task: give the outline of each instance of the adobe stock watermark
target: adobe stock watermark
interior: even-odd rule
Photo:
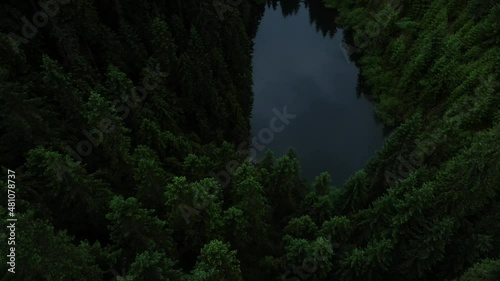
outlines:
[[[291,120],[295,119],[297,115],[288,113],[286,105],[284,106],[282,112],[275,108],[272,109],[274,116],[270,119],[268,127],[260,129],[256,136],[252,137],[251,143],[253,147],[249,147],[249,142],[242,142],[238,147],[238,152],[245,155],[249,151],[249,156],[246,160],[246,162],[253,162],[257,155],[258,151],[261,152],[265,149],[266,145],[270,143],[274,140],[275,134],[283,131],[287,125],[289,125]],[[200,194],[197,190],[192,203],[192,207],[186,204],[180,204],[178,208],[187,224],[190,224],[190,217],[194,215],[199,215],[201,210],[207,207],[210,201],[206,198],[207,194]],[[217,180],[224,189],[230,182],[231,176],[233,176],[239,166],[243,164],[235,160],[229,160],[225,166],[226,170],[215,173],[212,171],[208,174]]]
[[[398,172],[386,171],[384,175],[387,183],[392,187],[395,183],[408,177],[414,171],[422,166],[426,158],[430,157],[434,152],[437,146],[441,143],[446,141],[448,137],[442,128],[438,128],[432,135],[432,137],[422,141],[414,141],[418,145],[408,156],[406,160],[400,152],[397,159],[399,163],[397,170]],[[477,107],[474,101],[481,100],[483,94],[493,94],[500,84],[499,82],[496,82],[494,75],[489,75],[485,77],[478,77],[478,85],[475,90],[473,95],[465,97],[463,98],[467,99],[465,103],[461,103],[460,112],[455,114],[448,112],[445,113],[444,120],[447,128],[457,128],[464,125],[464,118],[469,114],[475,114],[474,111]]]
[[[408,156],[406,160],[400,152],[397,159],[399,164],[398,165],[397,172],[387,171],[384,174],[386,181],[391,187],[395,185],[395,183],[408,177],[414,171],[422,166],[425,160],[433,154],[438,144],[445,141],[448,137],[439,131],[434,138],[430,138],[422,141],[417,140],[415,141],[416,147]]]
[[[49,17],[55,17],[60,11],[60,5],[64,5],[68,4],[73,0],[41,0],[37,3],[40,7],[40,10],[34,13],[30,21],[25,15],[21,19],[22,24],[21,31],[21,35],[11,32],[7,35],[11,41],[11,43],[17,46],[21,43],[26,44],[33,38],[38,34],[38,30],[44,27],[49,23]],[[15,26],[19,24],[14,23]]]
[[[143,70],[147,73],[142,81],[142,86],[134,86],[129,95],[122,94],[121,99],[122,100],[116,99],[112,102],[112,108],[115,108],[117,114],[122,114],[119,116],[123,121],[128,117],[132,109],[138,108],[138,104],[134,104],[130,97],[138,98],[138,103],[143,102],[147,97],[149,92],[155,90],[163,79],[169,75],[167,73],[161,72],[159,64],[157,64],[155,71],[147,67]],[[103,142],[105,134],[109,134],[113,132],[116,126],[111,119],[103,116],[98,123],[98,128],[94,128],[89,131],[86,128],[81,131],[86,138],[86,139],[79,141],[76,146],[76,151],[68,145],[63,149],[77,161],[83,161],[83,158],[88,156],[92,153],[93,149],[99,146]],[[65,157],[67,163],[56,162],[52,164],[54,169],[57,173],[58,180],[62,180],[65,173],[69,171],[70,163],[67,162],[70,161],[70,157]],[[136,95],[139,91],[142,95]]]
[[[244,0],[215,0],[212,4],[215,9],[220,20],[222,21],[226,18],[224,18],[224,14],[229,11],[231,12],[235,10],[237,6],[241,4]]]
[[[378,12],[380,13],[369,12],[373,19],[368,22],[363,28],[356,28],[354,31],[354,42],[355,46],[350,45],[344,42],[342,42],[339,46],[345,57],[348,62],[351,63],[350,56],[354,53],[360,53],[362,49],[366,48],[372,40],[376,37],[380,35],[381,30],[386,28],[389,24],[392,19],[390,12],[398,14],[402,11],[403,7],[399,0],[392,0],[392,2],[388,3],[390,9],[384,9],[384,13]]]

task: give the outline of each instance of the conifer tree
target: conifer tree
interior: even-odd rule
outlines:
[[[189,280],[198,281],[242,281],[243,279],[241,275],[240,263],[236,256],[236,251],[230,249],[230,245],[219,240],[212,240],[202,248],[195,267]]]

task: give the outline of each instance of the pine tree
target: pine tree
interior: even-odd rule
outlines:
[[[241,275],[240,263],[236,256],[236,251],[230,249],[230,245],[219,240],[212,240],[202,248],[195,267],[189,280],[198,281],[242,281],[243,279]]]
[[[114,256],[122,258],[126,260],[127,264],[132,264],[135,259],[137,254],[147,251],[162,251],[170,256],[175,254],[175,245],[171,236],[172,230],[168,228],[166,222],[161,220],[154,216],[152,211],[143,208],[136,198],[131,197],[126,199],[116,195],[111,201],[109,211],[105,216],[110,222],[109,228],[111,241],[113,242],[109,249],[110,253]]]
[[[500,260],[484,260],[477,263],[469,269],[457,280],[462,281],[470,281],[477,280],[492,281],[497,279],[500,274]]]
[[[16,263],[15,273],[16,277],[25,280],[101,280],[102,274],[93,254],[98,244],[91,245],[86,241],[77,242],[73,237],[68,235],[66,231],[61,231],[57,230],[46,220],[38,218],[34,215],[33,210],[25,213],[16,213],[17,217],[20,222],[25,222],[21,228],[17,222],[16,235],[16,262],[21,261],[26,262],[24,269]],[[54,260],[61,261],[55,263],[51,266],[46,266],[45,260]],[[7,267],[4,263],[1,268],[6,270],[6,276],[11,273],[7,271]],[[0,213],[5,216],[7,215],[3,208],[0,208]],[[60,260],[63,255],[65,260]]]
[[[161,167],[161,163],[154,151],[145,146],[138,146],[132,156],[134,164],[134,177],[138,184],[138,188],[136,198],[147,208],[156,210],[158,214],[163,214],[165,199],[164,194],[168,181],[168,175]]]

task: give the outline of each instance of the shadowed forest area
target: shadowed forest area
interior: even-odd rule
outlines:
[[[0,3],[0,191],[0,217],[5,221],[0,237],[3,260],[1,280],[52,281],[138,280],[205,281],[271,280],[352,281],[363,280],[500,281],[500,98],[498,90],[500,5],[496,1],[434,0],[403,1],[333,0],[276,1],[168,0],[54,0],[28,1],[5,0]],[[250,122],[253,103],[252,52],[254,39],[266,7],[279,7],[285,17],[295,14],[301,2],[309,8],[311,22],[325,36],[333,37],[340,26],[346,33],[346,50],[361,72],[362,86],[376,103],[376,115],[393,131],[366,166],[350,177],[341,188],[332,185],[332,174],[320,173],[310,185],[303,178],[300,158],[294,148],[278,158],[269,150],[257,164],[253,160]],[[286,124],[286,113],[279,108],[276,124]]]

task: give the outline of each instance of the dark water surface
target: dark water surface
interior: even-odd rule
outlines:
[[[321,1],[317,1],[298,1],[294,4],[281,7],[278,1],[273,1],[276,9],[271,5],[267,6],[259,26],[255,40],[253,62],[254,86],[254,101],[252,123],[252,134],[257,137],[262,130],[270,127],[270,121],[274,116],[273,107],[283,112],[283,107],[287,106],[287,113],[296,115],[282,131],[273,133],[272,139],[259,153],[260,158],[268,148],[273,150],[277,156],[281,156],[291,147],[295,147],[301,161],[303,174],[309,181],[325,170],[331,173],[335,186],[341,186],[345,180],[356,171],[362,168],[382,145],[384,140],[383,125],[375,119],[373,104],[357,91],[359,69],[347,60],[340,46],[343,41],[343,31],[333,26],[335,16],[333,12],[321,7]],[[283,123],[277,122],[276,127]]]

